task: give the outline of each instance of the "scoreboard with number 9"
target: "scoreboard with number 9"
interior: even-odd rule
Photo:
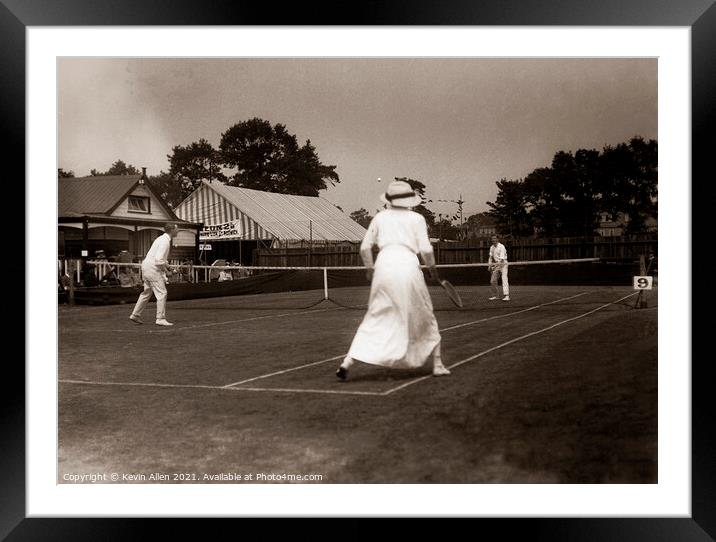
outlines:
[[[653,276],[633,276],[633,288],[636,290],[651,290],[653,283]]]

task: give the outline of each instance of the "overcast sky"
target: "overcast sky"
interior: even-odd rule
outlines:
[[[555,151],[602,147],[623,142],[635,135],[657,139],[657,59],[273,59],[62,59],[58,60],[59,167],[74,171],[77,176],[88,175],[91,169],[106,170],[118,158],[137,167],[146,166],[150,175],[168,170],[171,148],[205,138],[217,148],[223,132],[234,124],[255,117],[282,124],[302,142],[310,138],[323,164],[336,165],[341,182],[320,194],[348,212],[364,207],[374,214],[387,179],[409,177],[425,182],[430,199],[457,199],[462,193],[466,215],[487,210],[486,201],[496,198],[496,182],[502,178],[519,179],[538,167],[548,166]],[[455,204],[437,202],[428,206],[435,212],[454,213]]]

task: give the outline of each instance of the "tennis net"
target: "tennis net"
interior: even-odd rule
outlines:
[[[224,266],[194,266],[190,264],[173,265],[175,272],[168,277],[168,300],[198,300],[190,304],[192,308],[212,310],[231,309],[304,309],[324,304],[354,309],[367,308],[370,286],[364,267],[268,267]],[[639,262],[597,259],[584,259],[509,262],[508,272],[510,287],[539,285],[600,286],[630,285],[633,276],[639,274]],[[490,274],[486,263],[438,265],[440,278],[451,282],[462,299],[464,307],[458,308],[452,303],[439,285],[430,279],[428,270],[423,268],[435,310],[470,310],[483,305],[490,293]],[[74,301],[83,304],[95,304],[134,303],[141,288],[140,264],[113,264],[113,268],[120,277],[137,275],[136,280],[126,282],[124,287],[75,288]],[[91,265],[106,265],[106,262],[87,262]],[[222,298],[203,303],[200,299]]]
[[[192,307],[210,310],[231,309],[305,309],[324,304],[359,310],[367,308],[370,286],[364,267],[246,267],[224,266],[211,272],[219,278],[203,282],[181,282],[168,284],[169,300],[221,297],[225,298],[204,304],[200,302],[192,303]],[[638,271],[638,262],[612,262],[596,259],[576,259],[520,262],[510,263],[508,269],[510,287],[526,285],[630,285],[632,276]],[[460,309],[453,304],[440,286],[429,277],[428,269],[423,268],[435,311],[458,310],[468,311],[483,306],[490,293],[490,274],[487,263],[471,264],[438,265],[440,278],[451,281],[464,303]]]

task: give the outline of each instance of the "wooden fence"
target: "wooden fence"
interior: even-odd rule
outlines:
[[[359,254],[359,246],[332,246],[285,248],[256,249],[253,253],[253,266],[271,266],[284,267],[307,266],[329,267],[350,266],[362,266],[362,261]]]
[[[501,241],[506,245],[509,261],[536,261],[566,259],[597,258],[620,261],[629,260],[638,260],[640,256],[658,255],[657,233],[615,237],[587,237],[534,239],[526,238]],[[357,246],[256,249],[253,255],[253,266],[360,266],[362,263]],[[438,242],[433,244],[438,264],[486,263],[489,255],[490,241],[486,239],[455,242]]]

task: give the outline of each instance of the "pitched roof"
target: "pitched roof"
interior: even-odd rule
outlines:
[[[96,176],[73,178],[58,178],[58,216],[93,214],[108,214],[118,202],[134,187],[142,175],[123,175],[121,176]]]
[[[273,193],[243,188],[227,186],[219,182],[209,183],[205,182],[175,210],[182,219],[199,220],[209,225],[229,219],[222,216],[193,216],[192,201],[198,197],[205,198],[200,192],[209,190],[214,192],[244,215],[248,217],[261,228],[276,238],[282,240],[307,240],[311,238],[315,240],[342,241],[362,241],[366,230],[326,199],[319,197],[301,196]],[[193,208],[200,209],[210,207],[200,205]]]
[[[130,193],[135,187],[142,177],[141,173],[136,175],[104,176],[95,176],[72,178],[58,178],[58,216],[80,216],[84,215],[99,216],[109,216]],[[154,190],[149,182],[145,182],[144,186],[153,195],[164,210],[172,219],[177,219],[175,213],[158,193]]]

